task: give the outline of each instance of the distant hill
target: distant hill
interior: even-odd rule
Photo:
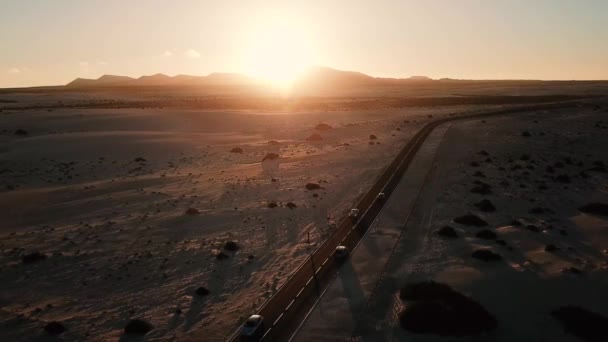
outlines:
[[[136,79],[126,76],[104,75],[96,79],[92,79],[78,78],[71,82],[65,86],[74,87],[99,86],[109,86],[122,85],[133,81]]]
[[[207,85],[211,86],[224,85],[240,85],[253,84],[254,80],[246,76],[238,74],[220,73],[213,73],[207,76],[178,75],[173,77],[161,73],[157,74],[142,76],[137,79],[125,76],[104,75],[96,79],[90,79],[78,78],[66,85],[66,87],[80,88],[97,87],[118,87],[149,86],[203,86]]]
[[[109,87],[132,86],[215,86],[238,85],[253,85],[259,82],[243,74],[229,73],[212,73],[207,76],[178,75],[173,77],[160,73],[152,75],[142,76],[137,79],[125,76],[104,75],[97,79],[91,79],[77,78],[65,86],[77,88],[84,87]],[[338,70],[326,67],[312,67],[294,82],[294,88],[309,89],[328,87],[351,87],[385,85],[396,85],[424,81],[434,81],[426,76],[413,76],[405,79],[373,77],[359,72]]]

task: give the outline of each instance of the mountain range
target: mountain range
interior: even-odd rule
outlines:
[[[229,73],[213,73],[207,76],[176,75],[172,77],[161,73],[157,74],[135,78],[126,76],[104,75],[96,79],[78,78],[67,84],[66,87],[78,88],[91,87],[117,87],[140,86],[230,86],[264,84],[263,82],[241,74]],[[393,85],[403,83],[433,81],[429,78],[424,76],[414,76],[403,79],[374,77],[358,72],[338,70],[326,67],[313,67],[294,82],[294,87],[302,86],[306,87],[315,86],[359,86],[382,85]]]

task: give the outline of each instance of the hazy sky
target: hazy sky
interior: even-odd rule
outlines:
[[[406,77],[412,75],[480,79],[608,79],[608,1],[604,0],[434,0],[376,0],[372,1],[344,0],[269,1],[235,0],[210,1],[178,0],[167,1],[153,0],[0,0],[0,87],[63,84],[77,77],[97,77],[105,73],[137,76],[156,73],[205,75],[211,72],[240,72],[262,77],[285,78],[299,68],[308,65],[323,65],[341,69],[360,71],[375,76]]]

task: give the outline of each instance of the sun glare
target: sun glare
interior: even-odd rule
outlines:
[[[246,72],[252,76],[271,83],[274,86],[284,90],[289,87],[296,78],[312,64],[312,49],[309,38],[304,30],[290,23],[286,22],[266,24],[250,32],[245,56]]]

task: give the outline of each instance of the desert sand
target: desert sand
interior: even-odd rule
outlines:
[[[0,203],[4,213],[0,217],[0,340],[32,340],[49,336],[43,329],[50,322],[60,322],[67,330],[60,335],[64,340],[125,340],[124,328],[131,319],[140,319],[152,325],[146,340],[169,340],[205,337],[208,341],[223,341],[280,286],[308,254],[330,234],[331,222],[341,219],[415,132],[426,123],[439,118],[489,111],[540,99],[498,98],[469,105],[467,96],[447,105],[432,105],[432,96],[421,102],[389,97],[304,98],[292,100],[224,97],[216,110],[177,91],[56,90],[4,91],[0,125]],[[603,129],[594,126],[605,112],[599,111],[573,117],[554,113],[530,113],[530,119],[505,119],[453,124],[439,148],[441,177],[447,190],[433,192],[437,207],[431,229],[452,219],[454,215],[474,209],[464,206],[478,197],[456,189],[469,186],[472,170],[485,172],[488,181],[510,175],[493,170],[508,155],[516,158],[530,148],[524,142],[552,152],[547,161],[568,155],[590,167],[591,158],[607,160],[596,147],[603,143],[594,139]],[[526,270],[528,257],[544,272],[562,276],[561,269],[577,262],[563,241],[554,241],[568,257],[538,252],[544,241],[523,238],[523,233],[507,225],[512,215],[544,227],[540,217],[520,216],[530,194],[518,187],[528,176],[518,175],[504,195],[518,200],[494,203],[500,208],[492,222],[499,234],[511,235],[517,255],[509,263]],[[450,243],[431,238],[443,255],[454,256],[434,265],[438,278],[451,280],[459,271],[473,279],[483,277],[460,255],[482,242],[469,237]],[[578,203],[599,186],[602,175],[589,172],[588,180],[573,178],[564,196]],[[497,161],[474,168],[467,166],[483,148]],[[601,254],[576,267],[601,274]],[[602,227],[602,219],[581,215],[570,221]],[[561,215],[565,199],[542,205]],[[580,96],[594,91],[586,84],[571,93]],[[532,92],[542,97],[553,92],[541,87]],[[432,95],[430,90],[422,89],[417,100]],[[534,134],[527,140],[520,135],[525,128]],[[583,152],[594,153],[593,157],[572,156]],[[504,193],[498,184],[491,184],[499,195]],[[374,272],[369,272],[369,284],[375,284]],[[521,91],[514,88],[504,93],[511,96]],[[600,234],[600,228],[588,229],[589,234]],[[565,216],[559,216],[560,224],[569,224]],[[221,107],[232,101],[240,105],[234,107]],[[478,97],[489,90],[477,87]],[[487,139],[506,135],[503,141]],[[541,149],[532,157],[540,161]],[[460,235],[468,231],[457,225]],[[272,103],[269,110],[258,109]],[[547,194],[559,193],[554,187]]]
[[[434,132],[423,148],[375,223],[298,331],[294,341],[325,340],[391,341],[483,340],[502,341],[526,340],[582,341],[569,332],[550,314],[561,307],[574,306],[608,317],[607,298],[604,294],[608,278],[608,217],[584,212],[580,208],[592,202],[608,203],[606,191],[607,133],[605,103],[570,109],[533,112],[504,117],[453,122]],[[454,338],[405,331],[400,322],[401,313],[412,303],[399,299],[399,291],[404,285],[430,280],[446,284],[481,304],[498,322],[497,327],[481,336]],[[472,258],[473,251],[490,250],[500,256],[500,260],[484,261]],[[440,236],[437,231],[448,225],[457,237]],[[468,221],[457,218],[473,214],[484,222]],[[589,340],[601,341],[607,337],[597,334]],[[415,186],[410,179],[418,179]]]

